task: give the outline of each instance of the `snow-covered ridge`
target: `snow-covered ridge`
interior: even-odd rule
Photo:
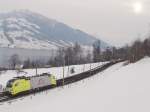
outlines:
[[[0,20],[0,47],[9,47],[11,48],[16,47],[20,48],[43,49],[47,49],[54,48],[55,50],[55,46],[50,44],[49,43],[48,41],[44,40],[40,40],[36,38],[34,38],[34,33],[37,33],[38,35],[40,27],[37,25],[30,22],[23,18],[19,18],[11,17],[13,18],[8,18],[4,20]],[[3,28],[4,26],[5,24],[5,29]],[[7,31],[7,32],[5,31],[6,29]]]
[[[62,47],[69,46],[76,42],[80,42],[79,43],[84,46],[89,46],[89,44],[91,44],[97,39],[90,35],[88,35],[88,34],[78,30],[72,28],[64,24],[51,19],[45,17],[39,14],[28,11],[13,11],[15,12],[3,13],[5,14],[0,14],[0,47],[20,48],[35,49],[57,49],[58,47]],[[103,46],[105,47],[108,45],[103,42]]]

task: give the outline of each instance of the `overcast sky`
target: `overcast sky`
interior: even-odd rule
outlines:
[[[136,38],[144,38],[145,33],[147,33],[150,29],[150,4],[149,0],[0,0],[0,11],[3,12],[12,11],[10,10],[27,9],[36,12],[40,13],[50,18],[55,19],[59,21],[69,25],[74,28],[80,29],[89,33],[93,35],[99,36],[99,38],[112,44],[113,45],[119,46],[132,41]]]

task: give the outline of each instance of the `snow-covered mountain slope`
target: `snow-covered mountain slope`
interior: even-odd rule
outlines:
[[[99,87],[93,87],[96,88],[90,91],[96,91],[96,90],[100,91],[94,95],[98,97],[97,101],[96,98],[92,100],[97,102],[95,109],[96,109],[102,112],[140,112],[144,111],[145,112],[149,112],[150,110],[149,106],[150,100],[150,95],[149,97],[150,91],[150,74],[149,76],[150,70],[149,68],[150,64],[150,58],[145,58],[136,63],[128,65],[123,67],[117,68],[116,69],[113,73],[111,70],[111,68],[107,70],[102,74],[103,78],[102,80],[98,80],[102,82],[101,83],[97,82],[95,83],[99,84]],[[99,104],[99,108],[98,106]]]
[[[47,18],[39,14],[24,10],[20,10],[22,11],[15,11],[7,13],[4,13],[0,14],[0,47],[22,48],[45,49],[55,49],[59,47],[63,47],[72,45],[73,43],[77,42],[85,46],[89,46],[89,45],[93,44],[93,42],[97,40],[95,37],[83,32],[79,30],[74,29],[64,24],[52,19]],[[108,46],[105,42],[101,41],[102,47],[105,48]]]
[[[123,66],[123,63],[120,63],[113,66],[101,73],[93,77],[88,80],[86,80],[67,86],[63,89],[60,88],[52,90],[35,95],[24,98],[13,102],[6,103],[0,106],[0,111],[5,112],[10,112],[8,111],[15,112],[50,112],[48,111],[57,112],[92,112],[149,112],[150,110],[149,104],[150,102],[150,74],[149,76],[150,70],[149,68],[150,64],[150,58],[145,58],[134,64],[126,65],[128,66]]]

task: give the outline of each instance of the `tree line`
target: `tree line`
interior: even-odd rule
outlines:
[[[101,41],[99,40],[98,40],[93,43],[92,50],[90,51],[91,50],[85,52],[84,50],[79,43],[75,43],[75,44],[69,47],[61,48],[58,49],[57,52],[54,57],[52,57],[47,61],[43,61],[43,59],[34,60],[30,60],[29,58],[23,61],[20,59],[19,55],[15,54],[11,56],[9,60],[9,64],[11,69],[16,69],[17,67],[17,65],[23,65],[23,68],[34,68],[39,67],[37,68],[48,67],[55,67],[71,65],[82,64],[88,63],[99,62],[115,60],[121,59],[124,60],[128,60],[130,63],[135,62],[141,59],[146,56],[150,56],[150,38],[148,38],[142,41],[139,39],[135,40],[132,45],[127,45],[120,48],[112,47],[108,47],[104,49],[101,45]]]
[[[120,48],[112,47],[107,47],[106,50],[102,51],[101,44],[99,40],[93,44],[93,60],[94,62],[105,61],[117,60],[118,59],[124,60],[128,60],[129,63],[133,63],[145,57],[146,56],[150,56],[150,38],[148,38],[142,41],[139,39],[135,40],[131,45],[126,45]]]
[[[18,64],[19,66],[23,65],[22,69],[23,67],[24,69],[29,68],[34,68],[39,67],[37,68],[50,67],[55,67],[71,65],[82,64],[92,62],[92,53],[90,53],[90,51],[86,53],[79,43],[75,43],[74,45],[67,47],[58,48],[57,52],[56,53],[53,57],[50,57],[48,61],[44,61],[44,59],[40,59],[34,60],[29,59],[29,58],[23,61],[20,59],[19,55],[16,54],[12,55],[8,61],[9,61],[9,67],[10,69],[14,69],[18,68]]]

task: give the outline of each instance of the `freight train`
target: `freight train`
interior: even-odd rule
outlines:
[[[35,76],[29,77],[21,76],[23,77],[16,77],[8,81],[6,86],[6,90],[5,90],[9,95],[13,96],[18,95],[24,92],[31,91],[45,87],[51,86],[49,85],[56,86],[57,84],[57,82],[55,76],[47,73],[43,73],[43,74]]]

